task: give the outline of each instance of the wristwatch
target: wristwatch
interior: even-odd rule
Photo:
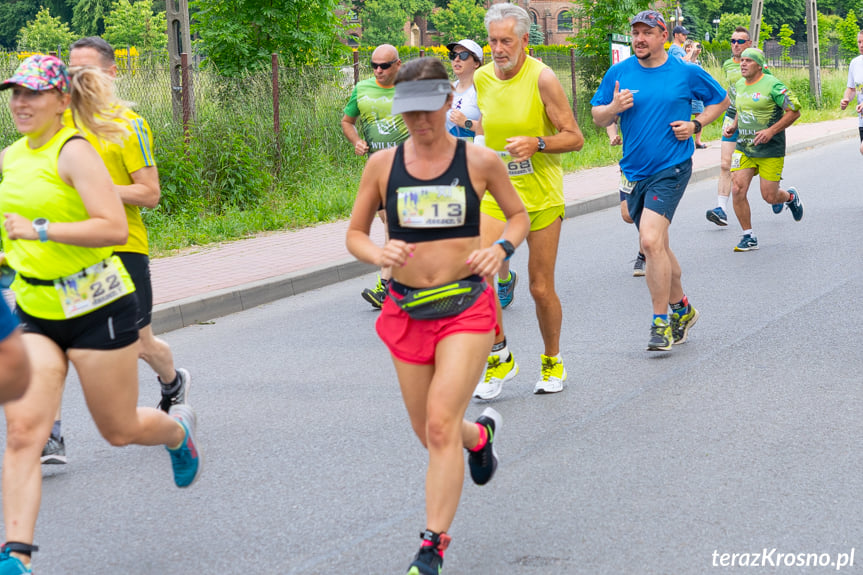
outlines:
[[[473,123],[473,121],[469,119],[466,119],[464,123],[464,128],[469,130],[472,129]]]
[[[694,119],[693,118],[692,122],[695,126],[694,132],[692,133],[696,134],[700,133],[702,130],[702,125],[698,120]]]
[[[542,137],[537,137],[538,141],[538,152],[540,152],[544,151],[546,147],[546,143]]]
[[[32,221],[33,229],[37,232],[40,242],[44,242],[48,241],[47,232],[49,222],[45,217],[41,217],[36,219]]]
[[[509,260],[515,252],[515,248],[513,244],[509,241],[504,239],[501,239],[495,242],[495,244],[501,245],[506,255],[504,261]]]

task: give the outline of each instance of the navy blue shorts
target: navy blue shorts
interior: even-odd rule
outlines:
[[[665,217],[671,222],[677,206],[684,193],[692,172],[692,163],[691,158],[679,164],[670,167],[637,182],[627,200],[628,211],[636,226],[640,225],[641,215],[644,209],[648,209]]]

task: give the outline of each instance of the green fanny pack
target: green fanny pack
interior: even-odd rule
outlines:
[[[425,320],[438,319],[454,316],[470,308],[485,290],[487,285],[479,275],[471,277],[444,285],[430,288],[410,288],[392,280],[386,286],[391,299],[412,318]]]

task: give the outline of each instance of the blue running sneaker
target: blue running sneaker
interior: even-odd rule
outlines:
[[[786,204],[782,203],[778,203],[780,204],[771,204],[772,210],[774,214],[780,214],[783,210]]]
[[[656,318],[651,326],[650,333],[650,339],[647,348],[648,351],[667,351],[672,349],[673,341],[673,335],[671,325],[662,321],[660,318]]]
[[[186,433],[182,443],[177,449],[166,448],[170,454],[176,487],[184,488],[191,486],[197,479],[202,469],[202,458],[194,439],[196,419],[195,412],[187,405],[181,404],[171,407],[170,414],[184,429]]]
[[[758,249],[758,243],[757,239],[754,235],[748,234],[744,234],[741,240],[737,246],[735,246],[734,251],[739,252],[744,252]]]
[[[510,273],[510,277],[509,281],[505,282],[498,281],[498,297],[500,301],[502,309],[506,309],[512,302],[514,298],[514,293],[517,282],[517,275],[515,271],[511,270]]]
[[[706,212],[706,216],[707,220],[719,226],[727,226],[727,216],[725,212],[721,207],[718,206],[713,209]]]
[[[798,222],[802,220],[803,216],[804,207],[802,202],[799,197],[799,193],[795,187],[789,187],[788,192],[793,194],[793,199],[787,203],[789,209],[792,213],[793,219]]]
[[[420,535],[424,542],[408,570],[407,575],[439,575],[442,573],[443,559],[444,552],[451,541],[451,537],[445,533],[438,534],[426,529],[426,531]]]
[[[28,574],[32,573],[32,569],[17,558],[11,556],[11,552],[17,552],[24,551],[31,552],[38,551],[38,546],[14,542],[8,542],[0,546],[0,575],[15,575]]]

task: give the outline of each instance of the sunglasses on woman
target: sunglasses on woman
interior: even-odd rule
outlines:
[[[450,51],[449,54],[449,59],[453,61],[457,59],[464,61],[468,60],[471,56],[470,52],[464,51],[458,52],[454,52]]]
[[[748,40],[738,39],[731,39],[730,42],[731,44],[735,44],[740,45],[744,44],[749,41]]]
[[[371,61],[371,66],[373,69],[380,68],[383,70],[387,70],[388,69],[394,64],[398,62],[398,60],[397,59],[389,62],[379,63],[377,63],[373,61]]]

